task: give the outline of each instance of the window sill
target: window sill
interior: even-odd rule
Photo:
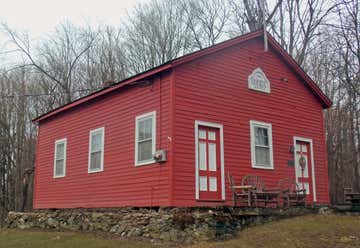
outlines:
[[[55,176],[54,174],[53,178],[56,179],[63,178],[66,176],[64,175],[57,175]]]
[[[257,166],[253,165],[252,165],[252,168],[255,169],[271,170],[274,170],[274,167]]]
[[[100,170],[90,170],[92,171],[88,170],[88,174],[97,173],[105,171],[102,169],[98,169]]]
[[[135,167],[137,167],[141,166],[148,165],[156,163],[156,160],[148,160],[150,161],[139,162],[135,163]]]

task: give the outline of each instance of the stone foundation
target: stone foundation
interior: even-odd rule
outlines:
[[[95,210],[87,209],[38,210],[33,212],[10,212],[7,217],[6,222],[6,227],[23,229],[34,228],[94,232],[101,232],[110,233],[116,236],[123,237],[132,237],[174,242],[189,243],[208,240],[225,239],[234,237],[238,231],[248,226],[264,223],[269,221],[312,213],[317,213],[319,209],[313,208],[269,209],[220,208],[168,208],[150,209],[142,208],[138,209],[130,208],[122,208],[118,209]]]

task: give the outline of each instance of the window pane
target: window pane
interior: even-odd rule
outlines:
[[[258,165],[271,166],[270,163],[270,149],[265,147],[255,147],[256,164]]]
[[[300,190],[301,189],[305,189],[306,190],[306,194],[309,195],[310,193],[310,187],[309,183],[299,183]]]
[[[64,159],[59,159],[61,160],[56,160],[55,169],[55,174],[56,176],[63,175],[64,173]]]
[[[200,191],[207,191],[207,177],[205,176],[200,176],[199,179],[199,185]]]
[[[199,138],[202,139],[206,139],[206,131],[204,130],[199,130]]]
[[[268,132],[267,128],[255,127],[255,145],[258,145],[269,146],[268,133]]]
[[[209,191],[214,192],[218,191],[217,190],[217,178],[215,177],[209,177]]]
[[[101,157],[102,153],[100,150],[99,152],[95,152],[91,153],[90,170],[90,171],[95,170],[100,170],[101,168]]]
[[[146,118],[148,119],[140,120],[139,122],[138,127],[139,135],[138,133],[139,141],[146,139],[152,138],[152,118]]]
[[[210,142],[208,146],[209,154],[209,170],[212,171],[216,171],[217,162],[216,153],[216,144],[211,143]]]
[[[58,143],[56,146],[56,160],[63,159],[64,159],[65,151],[65,143]]]
[[[138,160],[139,162],[143,161],[150,160],[153,158],[152,149],[152,140],[146,140],[148,141],[143,141],[138,143]]]
[[[207,160],[206,143],[204,142],[199,142],[199,164],[200,170],[206,170],[207,168]]]
[[[216,140],[216,133],[214,132],[208,132],[208,139],[214,141]]]
[[[91,143],[91,152],[98,152],[102,150],[102,137],[103,133],[101,132],[97,132],[92,134]]]
[[[306,145],[302,145],[302,152],[307,152],[307,146]]]

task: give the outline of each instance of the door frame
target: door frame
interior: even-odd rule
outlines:
[[[316,195],[316,189],[315,172],[314,153],[313,147],[313,143],[312,139],[308,138],[298,137],[299,136],[294,136],[293,139],[294,152],[293,154],[295,160],[296,156],[296,142],[299,141],[309,143],[311,152],[311,172],[312,176],[313,194],[313,200],[315,203],[317,198]],[[294,170],[296,181],[298,184],[298,179],[296,175],[296,169],[294,164]]]
[[[224,164],[224,147],[223,128],[223,124],[195,120],[195,199],[200,201],[199,196],[200,192],[199,191],[199,164],[198,157],[199,159],[198,144],[198,134],[199,126],[203,126],[208,127],[215,128],[219,129],[220,139],[220,156],[221,178],[221,200],[224,201],[225,199],[225,185]]]

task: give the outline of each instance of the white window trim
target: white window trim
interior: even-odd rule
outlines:
[[[269,123],[262,122],[251,120],[250,123],[251,144],[251,160],[252,168],[269,170],[273,170],[274,169],[273,156],[273,150],[272,131],[272,125]],[[263,166],[259,165],[256,165],[255,142],[255,138],[254,127],[258,127],[267,128],[268,130],[269,145],[270,155],[270,166],[268,167]]]
[[[67,146],[67,140],[68,139],[64,138],[55,141],[54,158],[53,173],[53,177],[56,178],[61,178],[66,176],[66,160],[67,154],[66,156]],[[56,163],[57,145],[62,143],[63,143],[64,143],[64,173],[60,175],[56,175]]]
[[[301,141],[306,142],[310,144],[311,155],[311,159],[312,169],[311,167],[312,175],[313,193],[313,201],[316,202],[317,200],[316,193],[316,189],[315,172],[314,154],[313,146],[313,142],[312,139],[295,136],[294,135],[293,142],[294,148],[296,147],[296,141]],[[296,149],[294,149],[294,157],[295,159],[296,153]],[[298,179],[295,173],[296,181],[298,184]]]
[[[209,127],[218,128],[220,133],[220,150],[221,156],[220,154],[221,164],[221,194],[223,202],[225,199],[225,182],[224,161],[224,142],[223,129],[223,125],[221,124],[214,123],[196,120],[195,123],[195,196],[196,200],[199,200],[200,191],[199,186],[199,164],[198,160],[199,156],[198,147],[198,132],[199,126],[204,126]]]
[[[102,127],[90,131],[89,134],[89,144],[88,161],[88,173],[95,173],[104,171],[104,149],[105,133],[105,129],[106,128]],[[100,165],[100,169],[93,170],[92,171],[90,167],[91,161],[91,152],[92,134],[98,132],[102,132],[102,148],[101,146],[102,152]]]
[[[154,158],[153,158],[150,160],[142,161],[138,161],[138,125],[139,121],[144,119],[151,118],[152,118],[152,154],[154,154],[156,150],[156,111],[152,111],[152,112],[147,113],[137,116],[136,115],[135,122],[135,166],[140,166],[145,165],[152,164],[156,162]]]

